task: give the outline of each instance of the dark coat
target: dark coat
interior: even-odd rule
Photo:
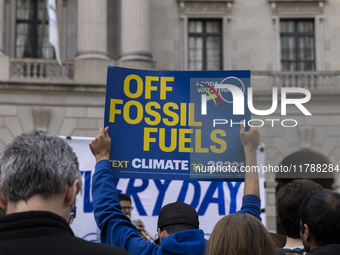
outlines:
[[[79,254],[86,255],[88,254],[129,255],[130,253],[118,247],[89,242],[79,238],[75,237],[73,232],[69,226],[65,219],[53,213],[44,211],[31,211],[27,212],[15,213],[0,217],[0,254],[3,255],[21,254],[30,255],[37,255],[41,254],[46,255],[61,255],[74,255]]]
[[[320,246],[316,248],[315,248],[309,252],[308,251],[308,255],[310,254],[313,255],[336,255],[340,254],[340,244],[329,244],[331,245]]]

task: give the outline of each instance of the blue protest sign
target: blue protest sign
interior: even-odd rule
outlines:
[[[120,178],[129,178],[183,180],[197,179],[202,180],[209,179],[230,180],[244,177],[242,170],[244,163],[244,155],[239,133],[241,120],[250,120],[250,112],[247,106],[247,89],[250,85],[250,71],[152,71],[129,69],[117,67],[108,67],[104,126],[109,126],[109,134],[112,140],[111,159],[114,176]]]

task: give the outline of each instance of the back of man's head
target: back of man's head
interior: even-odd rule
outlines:
[[[303,235],[305,231],[304,223],[308,226],[309,232],[313,241],[315,246],[321,246],[331,244],[340,244],[340,194],[327,190],[316,192],[307,199],[302,207],[301,212],[301,231]]]
[[[278,215],[281,225],[285,231],[287,236],[293,238],[300,238],[300,218],[301,214],[300,212],[301,208],[305,201],[309,196],[317,191],[323,190],[322,186],[310,180],[306,179],[299,179],[288,183],[278,191],[277,196],[277,211]]]
[[[34,195],[38,194],[45,198],[48,198],[56,194],[60,194],[66,190],[67,185],[72,185],[75,180],[79,179],[77,194],[81,187],[81,177],[78,160],[71,147],[62,139],[52,134],[41,131],[34,131],[29,133],[20,135],[7,145],[0,158],[0,171],[1,191],[8,201],[15,202],[22,200],[26,201]]]
[[[199,227],[198,215],[195,209],[191,206],[185,203],[177,201],[178,202],[171,203],[164,206],[161,210],[159,214],[158,223],[158,227],[161,231],[165,230],[169,235],[176,233],[180,231],[192,229],[198,229]]]

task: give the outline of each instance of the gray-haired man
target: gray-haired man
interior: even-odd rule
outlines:
[[[30,133],[21,135],[14,139],[5,149],[0,158],[0,206],[7,211],[7,215],[0,217],[0,247],[1,255],[14,254],[103,254],[129,254],[128,252],[113,246],[91,243],[74,236],[69,224],[72,220],[71,211],[75,204],[75,198],[81,187],[81,177],[78,160],[71,147],[63,140],[55,135],[39,131],[35,131]]]

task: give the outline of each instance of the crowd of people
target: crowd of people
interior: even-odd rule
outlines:
[[[95,172],[92,181],[92,195],[95,220],[100,231],[100,239],[102,243],[92,243],[76,237],[69,226],[76,216],[75,199],[82,186],[78,160],[71,147],[62,139],[52,134],[41,131],[34,131],[17,137],[7,145],[0,157],[0,206],[8,213],[0,218],[0,254],[137,254],[145,255],[149,254],[238,255],[304,254],[306,253],[314,255],[323,254],[331,255],[340,253],[340,194],[326,189],[310,180],[301,179],[292,181],[279,190],[277,197],[277,209],[280,222],[286,233],[286,243],[284,247],[277,247],[272,236],[261,222],[259,183],[257,173],[245,172],[244,189],[241,209],[234,214],[227,215],[217,222],[208,241],[204,237],[204,233],[199,227],[199,219],[196,210],[188,204],[177,201],[163,206],[159,214],[157,226],[158,242],[146,241],[143,235],[144,223],[139,220],[131,223],[131,199],[126,195],[118,195],[115,188],[109,160],[110,156],[111,141],[107,127],[99,129],[99,134],[90,144],[90,148],[96,160]],[[247,133],[241,124],[240,136],[244,149],[246,166],[256,166],[256,152],[260,139],[259,132],[253,127]]]

